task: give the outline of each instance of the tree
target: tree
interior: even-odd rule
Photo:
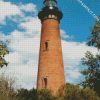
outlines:
[[[80,84],[85,88],[88,87],[95,90],[98,94],[100,97],[100,86],[99,88],[100,82],[100,53],[96,55],[94,55],[90,52],[88,52],[90,51],[86,52],[85,56],[82,60],[82,64],[87,66],[87,68],[80,72],[85,76],[85,80]],[[99,50],[100,50],[100,22],[96,22],[96,24],[93,29],[92,32],[91,36],[87,44],[90,46],[94,46],[95,47]]]
[[[10,79],[6,77],[3,75],[1,76],[0,77],[0,100],[16,100],[16,92],[14,90],[13,86],[15,81],[12,79]]]
[[[28,90],[26,89],[21,89],[19,90],[18,91],[17,96],[18,100],[38,100],[38,91],[35,89]]]
[[[84,88],[82,88],[78,85],[66,84],[66,85],[61,87],[59,90],[57,95],[55,96],[53,96],[50,90],[44,89],[40,90],[34,89],[29,90],[25,89],[21,89],[16,92],[16,94],[17,100],[100,100],[100,98],[95,94],[97,93],[89,88],[82,89]],[[9,99],[12,100],[14,99]]]
[[[17,96],[18,100],[55,100],[54,97],[55,96],[52,96],[51,92],[48,90],[42,89],[44,90],[31,89],[33,90],[21,89],[19,90],[18,91]]]
[[[84,88],[89,87],[92,89],[94,89],[100,96],[100,87],[99,89],[100,81],[100,55],[97,55],[95,56],[89,52],[87,52],[85,58],[82,59],[82,64],[87,66],[87,69],[85,69],[82,71],[81,72],[85,77],[85,79],[81,84]]]
[[[94,46],[98,48],[99,50],[100,48],[100,21],[97,21],[93,28],[92,33],[87,44],[90,46]],[[100,20],[100,17],[98,17],[99,18]]]
[[[89,88],[85,88],[85,89],[80,87],[79,85],[75,85],[67,83],[66,85],[61,88],[60,88],[58,96],[58,99],[56,100],[100,100],[100,99],[96,94],[96,92]]]
[[[5,55],[9,53],[6,43],[0,42],[0,65],[1,69],[5,64],[7,67],[8,64],[4,58]]]

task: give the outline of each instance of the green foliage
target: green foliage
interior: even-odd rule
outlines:
[[[82,98],[79,100],[100,100],[100,99],[97,95],[96,92],[89,88],[86,88],[81,90],[81,94]]]
[[[90,46],[92,45],[93,46],[98,47],[96,48],[100,49],[100,21],[96,22],[96,23],[92,31],[92,33],[87,44]],[[99,18],[100,18],[100,17],[99,16]]]
[[[80,84],[85,88],[88,87],[95,90],[98,94],[100,97],[100,86],[99,88],[100,82],[100,55],[93,56],[95,55],[91,54],[92,53],[88,51],[86,54],[85,58],[82,59],[82,64],[87,66],[87,68],[80,72],[85,76],[85,80]]]
[[[55,100],[50,91],[49,90],[45,90],[45,89],[38,91],[40,90],[35,89],[29,90],[25,89],[22,89],[18,90],[17,96],[18,100]]]
[[[42,89],[44,90],[40,90],[38,93],[38,97],[39,96],[38,100],[55,100],[55,97],[50,93],[52,92],[46,89]]]
[[[35,89],[29,90],[25,89],[21,89],[19,90],[18,91],[17,96],[18,100],[38,100],[38,91]]]
[[[88,88],[82,89],[84,88],[79,88],[81,87],[77,85],[67,84],[61,89],[60,90],[58,97],[59,99],[56,100],[100,100],[100,99],[93,90],[92,90]]]
[[[8,63],[5,61],[4,56],[9,53],[8,49],[6,44],[2,42],[0,42],[0,65],[1,69],[5,64],[7,67]]]
[[[79,89],[79,86],[77,85],[75,87],[74,85],[67,84],[62,88],[62,90],[59,91],[62,92],[60,93],[60,97],[62,97],[63,98],[63,100],[82,100],[80,99],[80,89]],[[61,93],[63,93],[62,95]],[[63,91],[63,92],[62,91]]]
[[[59,95],[53,96],[51,92],[51,91],[43,89],[43,90],[32,89],[30,90],[24,89],[20,89],[16,91],[15,92],[13,88],[13,84],[14,84],[12,80],[8,80],[7,78],[2,77],[0,80],[1,80],[0,83],[0,100],[100,100],[100,99],[93,90],[92,90],[88,88],[82,89],[84,88],[79,88],[81,87],[77,85],[67,84],[61,88],[59,89],[58,94]]]
[[[88,67],[82,71],[80,72],[85,76],[85,80],[80,84],[85,88],[88,87],[96,91],[99,96],[100,96],[100,86],[99,88],[100,82],[100,54],[99,54],[95,56],[91,53],[92,52],[87,51],[85,56],[82,60],[82,64]],[[89,40],[87,44],[90,46],[95,46],[99,51],[100,49],[100,21],[96,22],[96,23],[93,28],[92,33]]]
[[[84,88],[86,89],[80,88],[80,86],[78,85],[66,84],[66,85],[60,88],[57,95],[55,96],[53,96],[49,90],[45,90],[45,89],[38,91],[34,89],[33,90],[29,90],[29,91],[25,89],[23,89],[19,90],[20,92],[19,91],[17,96],[19,99],[17,100],[100,100],[100,99],[93,90],[92,90],[88,88]]]

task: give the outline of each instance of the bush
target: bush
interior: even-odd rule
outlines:
[[[18,89],[18,93],[17,96],[18,100],[55,100],[50,91],[48,90],[42,89],[44,90],[31,89],[33,90],[21,89],[19,91]]]
[[[38,100],[55,100],[55,97],[52,95],[51,91],[47,90],[48,89],[44,89],[39,91],[38,92]]]
[[[96,92],[89,88],[85,88],[85,89],[82,88],[78,85],[67,84],[58,91],[60,91],[58,95],[58,98],[61,98],[61,100],[100,100],[100,99],[97,95]]]

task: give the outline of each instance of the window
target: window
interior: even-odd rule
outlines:
[[[52,18],[52,15],[49,15],[48,18]]]
[[[55,15],[52,15],[52,18],[55,18]]]
[[[47,81],[47,77],[45,77],[44,80],[44,88],[47,88],[47,83],[48,85]]]
[[[45,44],[45,50],[48,50],[48,41],[46,41]]]

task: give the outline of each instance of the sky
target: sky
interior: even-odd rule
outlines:
[[[4,73],[9,77],[13,77],[16,81],[16,87],[19,88],[25,88],[30,89],[37,86],[36,85],[37,73],[38,65],[39,47],[40,43],[41,23],[37,16],[43,5],[43,0],[0,0],[0,40],[4,41],[9,40],[9,42],[8,46],[10,50],[10,54],[6,55],[5,59],[9,62],[9,64],[7,68],[5,67],[1,69],[0,70],[0,74]],[[63,12],[63,17],[60,23],[61,36],[63,56],[64,61],[65,75],[66,82],[68,82],[76,84],[83,80],[83,76],[80,74],[80,70],[84,68],[85,67],[81,65],[81,60],[84,56],[86,51],[90,51],[94,54],[98,53],[96,48],[87,46],[86,43],[91,33],[92,28],[97,20],[77,1],[79,0],[58,0],[58,5],[59,9]],[[100,0],[82,0],[85,5],[97,16],[100,15]]]

